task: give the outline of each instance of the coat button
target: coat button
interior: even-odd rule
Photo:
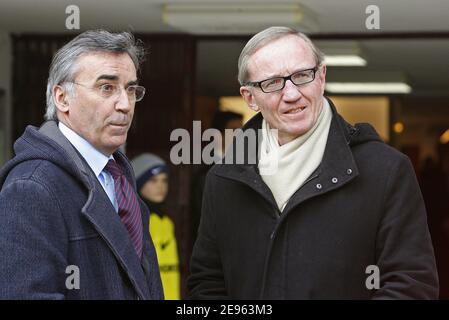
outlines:
[[[350,175],[352,174],[352,169],[347,169],[347,174]]]
[[[321,184],[317,184],[316,187],[317,189],[321,190],[322,189],[322,185]]]
[[[335,177],[333,178],[332,179],[332,183],[336,184],[338,181],[339,180]]]

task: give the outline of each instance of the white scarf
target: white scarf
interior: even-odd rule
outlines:
[[[332,117],[331,109],[327,100],[323,97],[323,106],[316,123],[309,131],[295,139],[279,147],[277,138],[270,129],[268,124],[264,119],[262,125],[262,138],[260,146],[260,151],[258,167],[262,178],[272,192],[279,208],[282,212],[291,197],[302,185],[318,167],[322,160],[327,140]],[[273,169],[274,157],[277,162],[277,169],[263,172],[269,166]]]

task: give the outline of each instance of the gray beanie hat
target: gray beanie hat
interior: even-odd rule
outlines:
[[[138,190],[152,177],[162,172],[168,173],[168,168],[164,160],[154,154],[148,153],[143,153],[132,160],[131,163],[135,174],[137,189]]]

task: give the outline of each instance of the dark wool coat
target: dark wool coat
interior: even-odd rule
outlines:
[[[15,144],[15,156],[0,172],[0,259],[1,263],[0,282],[0,299],[162,299],[163,295],[155,251],[147,227],[144,227],[143,258],[139,260],[125,228],[104,190],[88,165],[59,130],[55,121],[48,121],[39,129],[29,126]],[[122,166],[131,185],[136,188],[131,166],[123,154],[116,152],[113,157]],[[149,213],[147,207],[140,201],[143,224],[148,227]],[[75,272],[74,265],[79,271],[79,289],[73,288]]]
[[[433,250],[427,226],[426,213],[419,187],[411,163],[407,157],[382,142],[372,127],[366,124],[351,126],[340,117],[330,101],[333,116],[323,159],[318,168],[294,194],[281,214],[271,192],[262,179],[255,164],[216,165],[209,171],[206,181],[199,235],[194,247],[188,286],[192,298],[289,299],[438,299],[438,281]],[[262,117],[259,113],[246,125],[244,130],[261,128]],[[379,271],[379,289],[373,288],[375,272],[370,266],[377,266]]]

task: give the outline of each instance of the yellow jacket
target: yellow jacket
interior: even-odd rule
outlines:
[[[154,243],[158,259],[158,260],[165,299],[170,300],[180,300],[180,276],[178,250],[176,241],[174,223],[169,217],[165,215],[161,216],[151,211],[150,216],[150,225],[149,230]]]

